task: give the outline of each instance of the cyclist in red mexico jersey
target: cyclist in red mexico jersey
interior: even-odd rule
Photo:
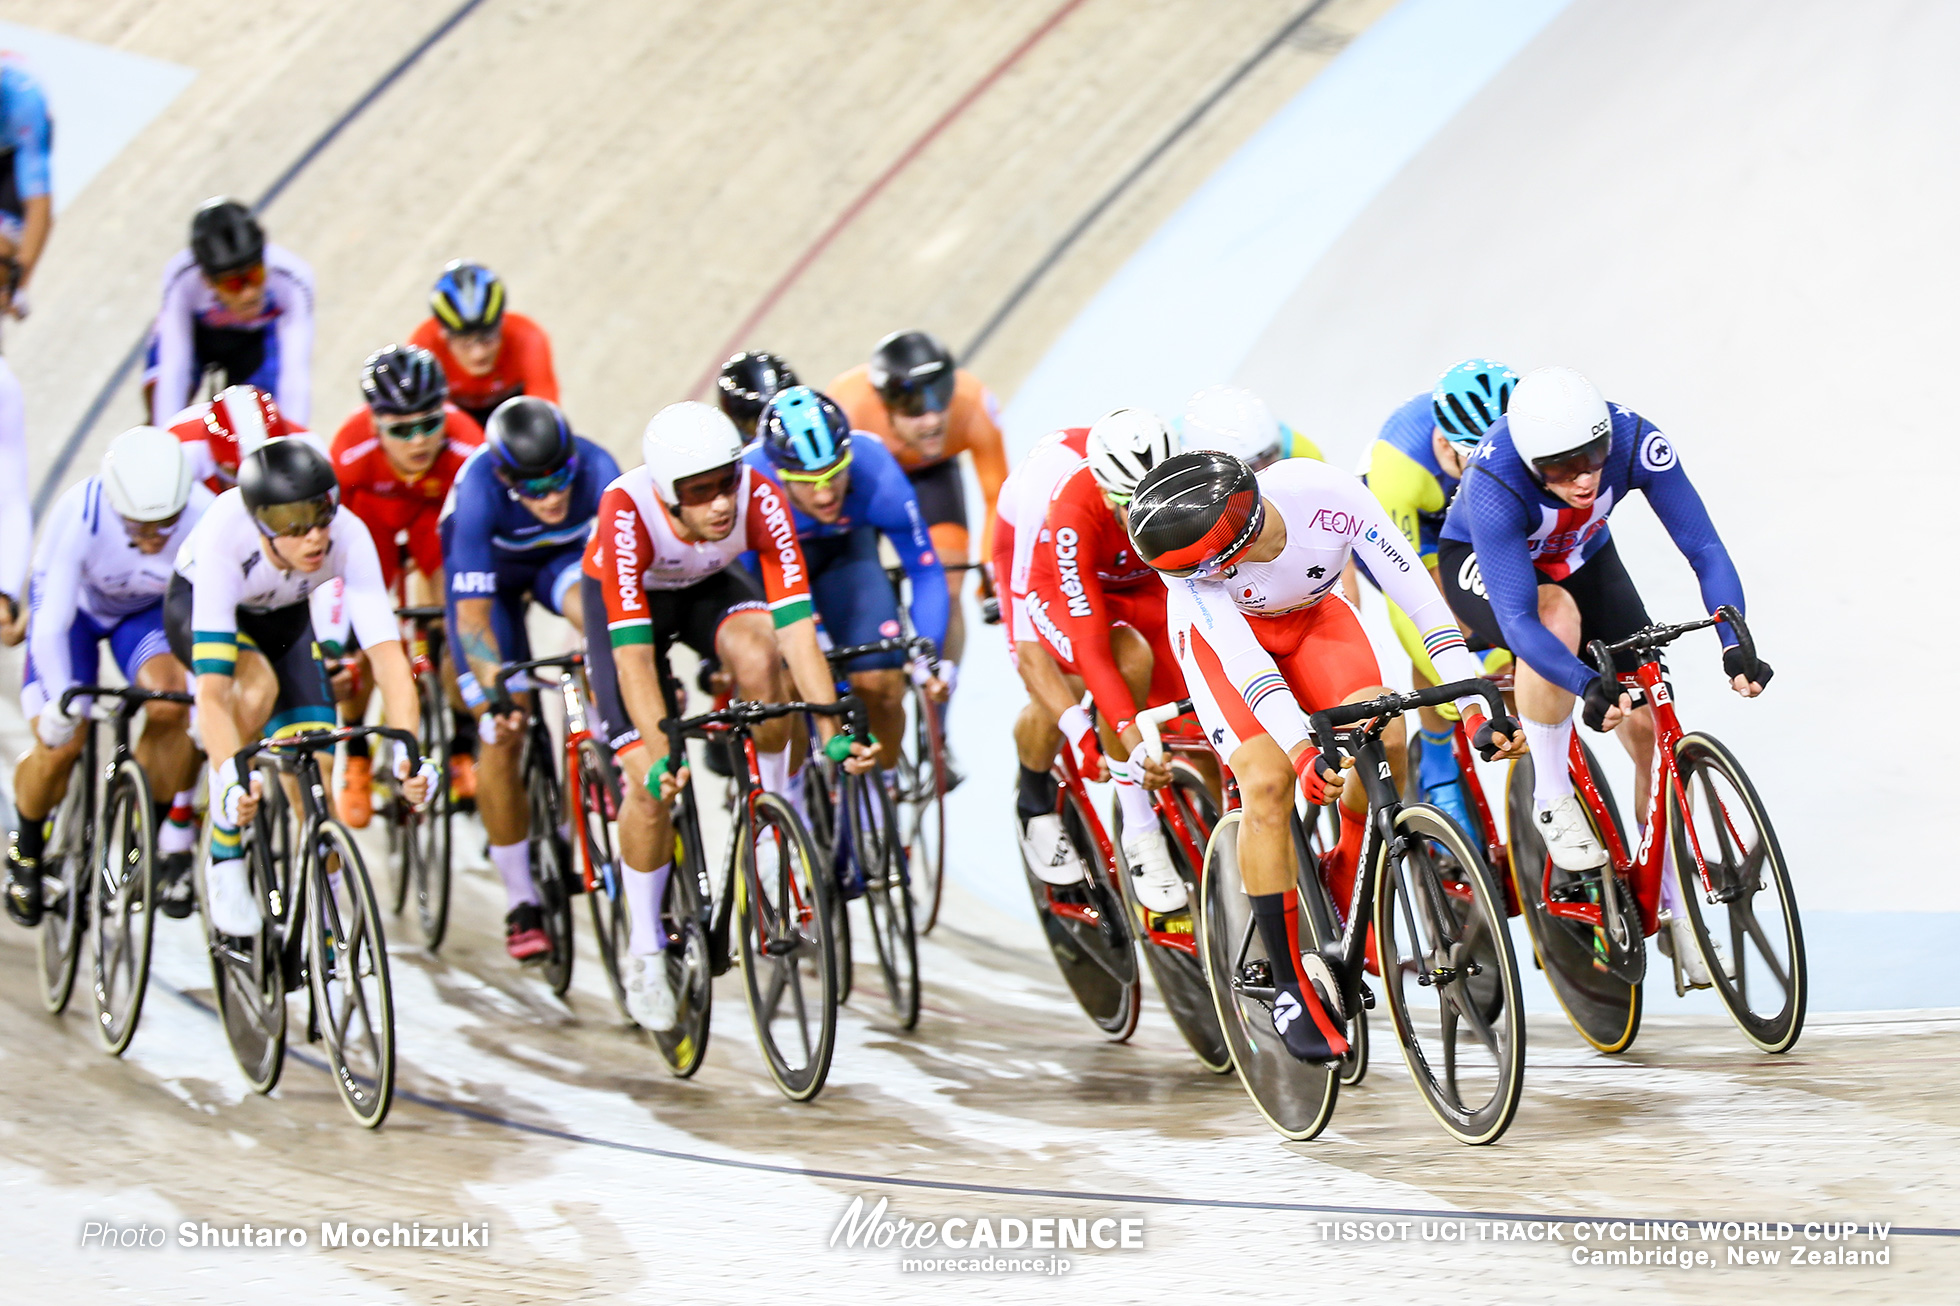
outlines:
[[[506,288],[500,277],[481,264],[458,260],[447,263],[431,292],[431,316],[416,327],[408,341],[433,353],[448,379],[451,401],[481,426],[501,403],[520,394],[557,402],[561,400],[548,336],[532,318],[506,311]]]
[[[683,401],[657,413],[642,436],[645,465],[617,476],[603,493],[581,580],[586,611],[605,614],[585,626],[586,667],[598,718],[595,729],[613,746],[624,774],[624,802],[618,825],[631,920],[629,946],[622,968],[629,1012],[645,1029],[668,1030],[676,1020],[674,995],[659,955],[667,943],[658,918],[675,842],[667,807],[685,782],[685,759],[670,759],[660,722],[681,708],[667,702],[655,660],[678,640],[703,657],[714,655],[733,677],[738,698],[768,702],[790,701],[792,689],[809,703],[835,702],[835,684],[816,635],[806,564],[785,494],[777,483],[743,460],[743,440],[727,416],[706,404]],[[795,718],[779,718],[754,730],[764,789],[783,794],[788,788]],[[839,734],[835,718],[818,717],[827,753],[856,771],[876,765],[874,753]],[[761,583],[736,562],[749,550],[757,554]]]
[[[1163,829],[1145,791],[1168,782],[1169,769],[1135,751],[1143,736],[1131,720],[1139,708],[1183,698],[1185,685],[1170,648],[1165,613],[1166,590],[1154,571],[1134,553],[1123,522],[1133,490],[1146,473],[1176,452],[1176,438],[1160,417],[1145,410],[1125,407],[1100,418],[1087,434],[1084,462],[1060,480],[1048,504],[1041,536],[1034,545],[1025,604],[1029,622],[1060,670],[1086,684],[1103,722],[1102,747],[1124,818],[1124,847],[1138,901],[1153,912],[1174,912],[1187,906],[1185,886],[1173,867]],[[1096,738],[1084,710],[1071,702],[1056,717],[1080,765],[1094,775]]]
[[[1332,1060],[1348,1049],[1330,969],[1318,954],[1301,955],[1297,925],[1296,854],[1290,828],[1295,780],[1310,803],[1343,802],[1342,841],[1325,870],[1336,905],[1349,910],[1366,812],[1366,795],[1320,758],[1308,731],[1305,714],[1386,694],[1371,646],[1350,605],[1336,591],[1348,555],[1357,552],[1423,633],[1425,646],[1446,680],[1476,678],[1482,671],[1416,556],[1362,483],[1318,461],[1291,458],[1256,474],[1230,454],[1196,450],[1171,459],[1143,479],[1130,503],[1129,530],[1138,554],[1169,579],[1168,615],[1172,641],[1201,723],[1238,780],[1245,809],[1239,851],[1244,884],[1262,937],[1276,963],[1275,1029],[1295,1056],[1311,1061]],[[1477,698],[1457,701],[1478,747],[1488,756],[1520,754],[1524,743],[1513,722],[1486,722]],[[1383,735],[1388,757],[1403,756],[1399,722]]]
[[[385,587],[408,605],[428,605],[442,602],[443,554],[438,528],[441,511],[457,472],[483,438],[482,429],[464,412],[447,402],[447,382],[433,355],[418,346],[391,345],[370,355],[362,365],[361,388],[365,404],[347,417],[333,440],[331,455],[344,506],[367,526],[378,555]],[[371,768],[366,737],[350,740],[337,803],[340,818],[351,827],[364,828],[372,817]],[[372,677],[357,653],[357,667],[340,708],[347,721],[364,720]],[[475,789],[465,753],[459,753],[451,767],[465,772],[458,796],[470,796]]]

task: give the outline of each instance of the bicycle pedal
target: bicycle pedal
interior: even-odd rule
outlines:
[[[1248,961],[1240,968],[1238,979],[1242,987],[1269,990],[1273,988],[1273,974],[1270,960],[1265,958],[1256,958]]]
[[[1369,1011],[1375,1009],[1376,999],[1371,989],[1364,981],[1359,986],[1359,997],[1361,1006]]]

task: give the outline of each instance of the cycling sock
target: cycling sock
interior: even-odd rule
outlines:
[[[346,740],[346,754],[349,759],[358,758],[367,758],[369,754],[369,744],[366,736],[357,736]]]
[[[191,851],[195,848],[196,834],[193,791],[186,790],[177,794],[169,804],[166,817],[157,827],[158,849],[161,855],[170,855]]]
[[[451,756],[475,752],[478,744],[477,719],[472,713],[462,710],[453,710],[452,714],[454,722],[454,731],[450,747]]]
[[[1339,917],[1345,922],[1351,904],[1367,817],[1366,812],[1351,812],[1344,805],[1341,809],[1341,837],[1332,857],[1324,862],[1324,872],[1329,893]]]
[[[782,794],[786,793],[789,776],[790,745],[786,745],[781,749],[772,753],[757,749],[758,766],[762,788],[767,792]]]
[[[528,841],[505,845],[492,845],[489,849],[490,860],[504,882],[510,907],[514,908],[522,904],[538,905],[536,890],[530,873]]]
[[[804,821],[809,825],[809,812],[806,803],[806,779],[808,770],[807,765],[799,767],[785,778],[781,792]]]
[[[1260,937],[1272,962],[1275,980],[1281,987],[1290,987],[1297,993],[1304,991],[1306,980],[1301,968],[1297,917],[1298,907],[1296,890],[1289,890],[1279,893],[1248,896]]]
[[[1109,763],[1116,790],[1116,797],[1121,806],[1126,833],[1140,834],[1158,827],[1157,817],[1147,792],[1134,777],[1130,763],[1118,761],[1112,758]]]
[[[14,846],[18,857],[24,861],[37,861],[44,851],[46,827],[45,818],[34,818],[22,817],[20,825],[15,834]]]
[[[1554,724],[1543,723],[1521,716],[1520,721],[1534,759],[1534,803],[1541,810],[1574,793],[1567,763],[1574,720],[1569,712],[1561,722]]]
[[[1052,774],[1045,770],[1037,771],[1024,766],[1019,766],[1016,809],[1023,825],[1033,818],[1054,812],[1058,799],[1058,785]]]
[[[1437,734],[1423,728],[1419,731],[1420,749],[1420,766],[1422,781],[1425,787],[1434,787],[1459,779],[1460,773],[1453,747],[1453,731],[1446,730]]]
[[[1673,861],[1671,843],[1663,849],[1660,877],[1660,900],[1662,909],[1675,919],[1686,917],[1685,905]],[[1642,828],[1637,837],[1644,838],[1645,832]]]
[[[672,868],[671,862],[662,865],[649,872],[641,872],[629,867],[625,869],[624,888],[630,909],[631,925],[629,951],[638,955],[654,955],[664,950],[666,939],[659,923],[659,905],[663,897]]]

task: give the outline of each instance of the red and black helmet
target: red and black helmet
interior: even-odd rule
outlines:
[[[1237,564],[1260,535],[1264,513],[1263,500],[1253,470],[1236,456],[1213,450],[1196,450],[1175,455],[1149,471],[1138,484],[1128,506],[1128,528],[1136,554],[1152,567],[1172,577],[1197,578],[1213,575]]]

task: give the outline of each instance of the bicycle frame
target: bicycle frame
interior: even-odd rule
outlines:
[[[508,664],[501,668],[497,683],[501,689],[512,676],[546,668],[562,669],[563,674],[555,681],[532,680],[538,687],[558,690],[565,715],[566,733],[561,750],[563,766],[561,774],[568,812],[585,812],[586,793],[578,758],[580,745],[596,738],[591,731],[585,696],[577,683],[583,675],[584,655],[576,652],[553,657]],[[601,888],[602,873],[592,860],[590,842],[582,836],[576,840],[584,890],[591,893]],[[618,814],[607,793],[594,794],[594,808],[607,820],[616,822]],[[531,729],[544,729],[541,716],[534,711]]]

